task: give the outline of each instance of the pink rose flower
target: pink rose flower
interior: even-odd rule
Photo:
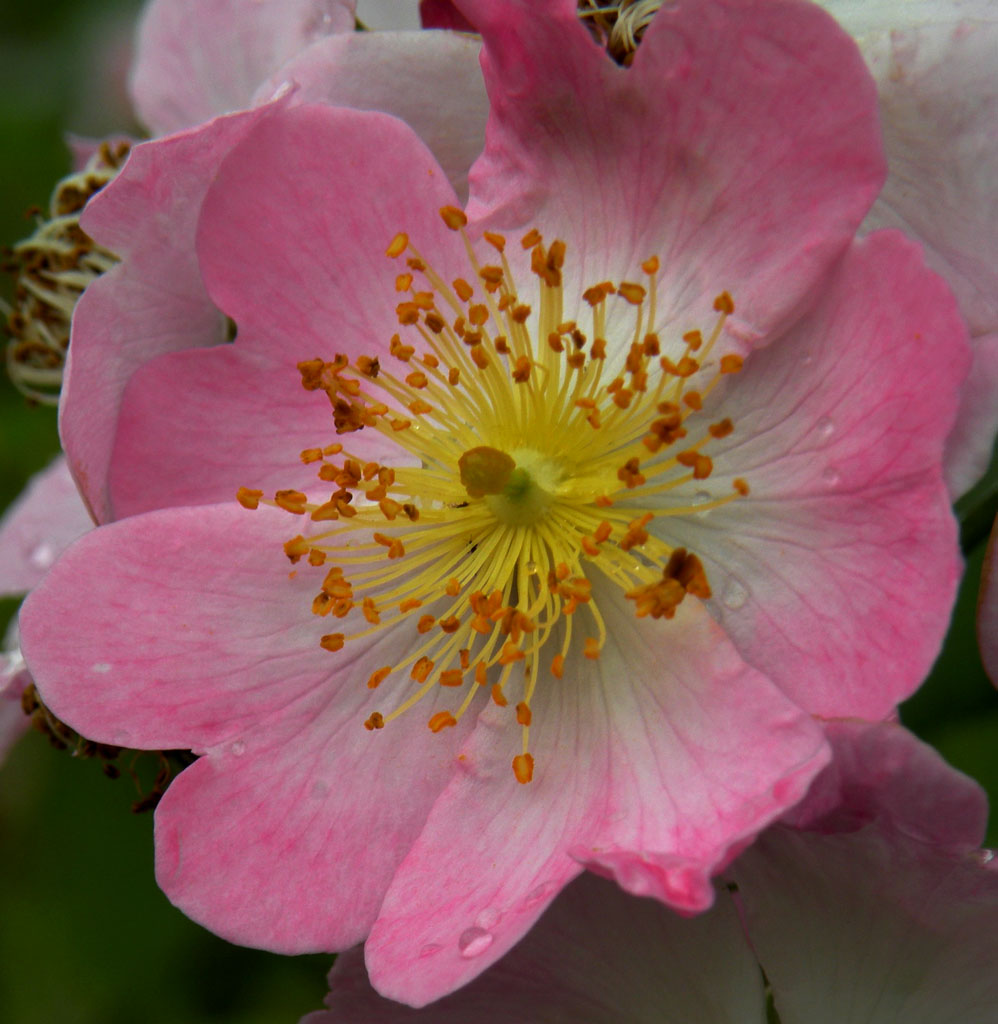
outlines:
[[[727,872],[737,891],[722,888],[710,912],[689,920],[588,874],[562,892],[528,936],[500,962],[465,988],[419,1011],[380,997],[368,982],[360,949],[341,954],[329,975],[328,1010],[307,1015],[300,1024],[454,1024],[573,1019],[593,1024],[627,1024],[665,1020],[759,1024],[767,1019],[761,965],[771,985],[773,1002],[783,1024],[892,1024],[900,1020],[937,1024],[991,1021],[998,994],[992,955],[998,935],[998,873],[990,851],[973,850],[982,835],[986,808],[981,790],[898,727],[836,723],[830,731],[837,759],[816,781],[816,796],[806,799],[800,812],[820,811],[817,822],[772,826]],[[833,796],[833,809],[813,807]]]
[[[944,632],[960,564],[940,461],[968,360],[957,304],[914,246],[894,231],[851,240],[883,180],[874,89],[850,40],[818,8],[786,1],[678,4],[650,28],[630,70],[613,65],[588,37],[567,0],[537,16],[532,5],[468,0],[461,8],[482,30],[491,115],[465,215],[447,174],[413,130],[395,117],[285,99],[143,147],[92,206],[124,263],[87,291],[77,314],[64,441],[94,503],[124,519],[82,538],[30,596],[22,616],[24,650],[47,704],[83,735],[119,746],[192,749],[204,756],[173,783],[156,812],[157,878],[174,903],[228,939],[288,952],[347,948],[365,938],[372,981],[386,995],[421,1005],[464,983],[514,946],[566,883],[587,868],[691,913],[712,904],[711,877],[804,792],[829,755],[814,715],[886,717],[925,675]],[[170,341],[128,379],[115,428],[96,377],[78,376],[81,359],[103,368],[142,319]],[[208,297],[237,324],[235,344],[188,348],[183,340]],[[188,290],[148,289],[157,266],[183,276]]]

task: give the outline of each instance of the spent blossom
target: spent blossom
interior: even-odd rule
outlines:
[[[234,344],[165,352],[130,375],[116,429],[92,436],[82,478],[124,518],[81,539],[30,596],[21,618],[26,656],[47,704],[81,733],[112,745],[192,749],[202,756],[171,785],[157,811],[157,875],[171,900],[226,938],[287,952],[346,948],[365,938],[372,981],[386,995],[421,1005],[464,983],[511,948],[568,882],[587,867],[691,913],[713,902],[712,876],[774,818],[798,801],[829,755],[814,715],[884,717],[919,683],[939,647],[959,568],[940,459],[968,358],[956,303],[914,246],[894,231],[851,240],[883,180],[873,86],[851,41],[817,8],[792,2],[678,3],[649,26],[629,69],[611,63],[564,1],[544,7],[469,0],[460,9],[482,30],[491,119],[466,208],[427,145],[400,119],[287,98],[141,148],[95,204],[122,242],[123,264],[87,291],[77,316],[70,395],[79,360],[114,355],[115,338],[95,309],[130,315],[134,266],[182,268],[236,325]],[[199,263],[127,238],[108,212],[145,203],[144,221],[164,232],[164,211],[181,208]],[[186,193],[208,143],[213,179]],[[99,396],[76,389],[76,423],[84,424]]]

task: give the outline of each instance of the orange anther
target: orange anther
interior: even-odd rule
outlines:
[[[734,312],[734,304],[730,294],[726,291],[722,291],[715,299],[713,305],[714,310],[728,316]]]
[[[558,679],[563,678],[565,659],[563,654],[559,653],[553,658],[550,670],[552,674]]]
[[[422,606],[422,602],[418,599],[414,598],[408,598],[399,603],[399,612],[403,614],[416,609]]]
[[[322,460],[323,453],[321,448],[316,447],[303,450],[300,453],[300,458],[303,463],[308,464]]]
[[[641,265],[643,271],[647,274],[652,275],[657,273],[660,268],[660,262],[658,256],[653,256],[645,260]]]
[[[639,306],[646,296],[646,289],[639,284],[628,282],[621,282],[618,288],[618,292],[628,303]]]
[[[508,665],[524,659],[526,654],[512,641],[507,641],[503,647],[498,662],[501,665]]]
[[[737,478],[733,480],[733,489],[742,496],[747,496],[749,493],[749,484],[742,478]]]
[[[482,686],[487,685],[487,668],[484,662],[480,661],[475,665],[474,674],[474,678],[477,685]]]
[[[734,428],[731,418],[727,418],[717,423],[711,424],[708,429],[710,434],[717,439],[723,438],[731,434]]]
[[[373,599],[369,597],[364,597],[362,604],[362,611],[366,620],[373,625],[380,624],[380,614]]]
[[[453,206],[448,205],[440,208],[440,214],[447,227],[455,231],[467,225],[467,217],[463,210]]]
[[[739,372],[743,368],[744,360],[740,355],[733,354],[729,354],[722,357],[720,361],[720,373],[725,374],[730,374]]]
[[[491,688],[491,697],[494,703],[503,708],[509,704],[502,690],[501,684],[497,682]]]
[[[428,726],[432,732],[437,733],[445,728],[455,726],[458,722],[450,711],[441,711],[436,713],[429,719]]]
[[[410,677],[415,681],[419,683],[425,683],[435,663],[425,655],[417,660],[410,672]]]
[[[505,237],[497,233],[486,231],[483,234],[484,239],[496,249],[500,253],[504,252],[506,242]]]
[[[397,258],[404,252],[408,245],[408,236],[404,233],[398,233],[393,238],[386,251],[386,255],[391,258]]]
[[[521,238],[521,245],[525,250],[530,249],[542,241],[542,236],[538,230],[535,228],[531,230]]]
[[[368,688],[373,689],[377,688],[392,671],[392,666],[384,666],[371,674],[367,684]]]
[[[512,766],[514,774],[518,782],[522,784],[528,783],[532,780],[534,767],[534,762],[532,757],[528,752],[514,757],[512,761]]]
[[[304,556],[308,554],[310,546],[308,541],[300,534],[284,543],[283,548],[285,553],[292,563],[297,563]]]
[[[343,648],[345,641],[345,636],[341,633],[323,635],[320,640],[320,646],[327,651],[334,652]]]
[[[278,490],[275,495],[275,503],[283,509],[294,514],[301,515],[306,511],[307,501],[306,495],[301,492],[294,490]]]
[[[442,672],[440,676],[439,682],[441,686],[450,687],[459,687],[463,685],[463,672],[459,669],[450,669]]]
[[[314,547],[309,550],[308,559],[309,564],[315,567],[322,566],[325,562],[327,557],[326,552]]]
[[[598,640],[592,637],[587,637],[585,641],[583,653],[586,658],[593,660],[599,659],[600,654],[600,648]]]
[[[456,578],[452,577],[448,582],[445,588],[445,593],[449,596],[456,596],[460,593],[461,587],[460,581]]]
[[[259,507],[259,502],[263,495],[263,491],[240,487],[237,492],[236,498],[240,505],[247,509],[255,509]]]
[[[370,731],[383,728],[385,723],[382,714],[374,711],[364,723],[366,729]]]
[[[436,620],[434,616],[429,614],[425,614],[417,621],[417,630],[420,634],[424,634],[432,629],[435,624]]]

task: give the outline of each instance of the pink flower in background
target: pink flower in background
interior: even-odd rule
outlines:
[[[725,1024],[761,1024],[767,1020],[761,962],[782,1024],[893,1024],[900,1020],[922,1024],[981,1024],[992,1019],[998,991],[992,956],[998,935],[998,875],[989,851],[974,850],[982,835],[987,810],[981,790],[896,726],[831,725],[836,760],[816,781],[816,795],[806,799],[797,817],[811,812],[817,821],[772,827],[728,870],[738,892],[720,891],[711,912],[687,920],[652,902],[625,894],[605,881],[587,875],[566,889],[517,948],[465,989],[418,1011],[378,996],[368,981],[359,949],[340,955],[329,976],[328,1010],[307,1015],[301,1024],[395,1024],[578,1020],[593,1024],[629,1024],[668,1020]]]
[[[959,301],[971,333],[974,363],[964,388],[959,417],[947,446],[945,474],[954,498],[969,489],[988,467],[998,423],[998,189],[995,176],[998,157],[998,10],[990,0],[908,0],[901,4],[888,0],[821,0],[824,5],[856,39],[877,82],[889,173],[885,187],[863,225],[865,231],[897,226],[924,245],[928,264],[946,277]]]
[[[630,70],[614,66],[577,23],[574,4],[466,3],[461,8],[482,29],[491,121],[464,215],[448,175],[410,126],[392,117],[285,99],[140,148],[92,207],[125,262],[87,291],[76,320],[64,439],[92,502],[124,518],[76,543],[30,598],[21,617],[27,659],[52,710],[91,739],[122,746],[193,749],[203,757],[172,784],[157,812],[157,878],[174,903],[228,939],[288,952],[345,948],[365,939],[372,981],[384,994],[420,1005],[465,983],[512,947],[569,881],[587,867],[691,913],[712,903],[711,877],[802,794],[829,754],[813,715],[884,717],[919,683],[939,648],[960,566],[940,461],[968,357],[956,303],[913,245],[892,231],[851,242],[883,179],[873,88],[851,43],[816,7],[788,2],[677,3],[649,29]],[[145,320],[176,341],[130,376],[115,425],[97,387],[77,384],[81,357],[99,366],[119,357],[123,326]],[[211,309],[207,296],[236,323],[235,344],[187,348],[187,318]],[[173,306],[147,285],[164,266],[190,284]]]
[[[93,526],[74,485],[64,459],[60,458],[32,479],[23,493],[0,520],[0,596],[11,597],[23,595],[37,584],[66,547]],[[11,626],[0,650],[0,758],[27,727],[28,720],[21,707],[21,693],[31,681],[18,645],[17,623]]]

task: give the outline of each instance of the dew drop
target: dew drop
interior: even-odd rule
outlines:
[[[491,946],[494,940],[492,933],[483,928],[477,926],[466,929],[458,939],[458,948],[461,955],[466,958],[473,958],[482,954]]]
[[[833,421],[828,417],[821,417],[816,424],[816,428],[819,438],[826,440],[831,437],[835,429]]]
[[[841,480],[841,476],[838,470],[833,466],[828,466],[823,471],[821,475],[823,480],[830,486],[837,486]]]
[[[532,576],[536,576],[540,573],[536,561],[531,560],[526,563],[525,567],[528,574]]]
[[[439,952],[443,948],[440,944],[434,943],[430,943],[423,946],[422,947],[419,952],[419,958],[425,958],[431,956]]]
[[[475,919],[475,925],[483,929],[487,930],[496,926],[501,918],[501,913],[494,908],[489,907],[481,911]]]
[[[749,595],[748,589],[735,577],[730,577],[723,590],[721,597],[722,603],[730,610],[735,611],[743,607]]]
[[[980,850],[974,851],[975,858],[981,866],[986,866],[995,858],[996,854],[994,850],[986,848]]]
[[[35,546],[28,554],[28,560],[32,567],[39,570],[46,570],[54,563],[56,556],[56,552],[52,545],[42,542]]]
[[[542,901],[552,894],[556,886],[551,882],[547,882],[537,886],[528,892],[525,898],[524,902],[525,908]]]
[[[245,741],[241,739],[237,739],[230,744],[230,752],[235,756],[242,756],[246,750],[246,745]]]
[[[695,493],[691,503],[694,507],[704,505],[712,500],[712,496],[708,491],[700,490]]]

